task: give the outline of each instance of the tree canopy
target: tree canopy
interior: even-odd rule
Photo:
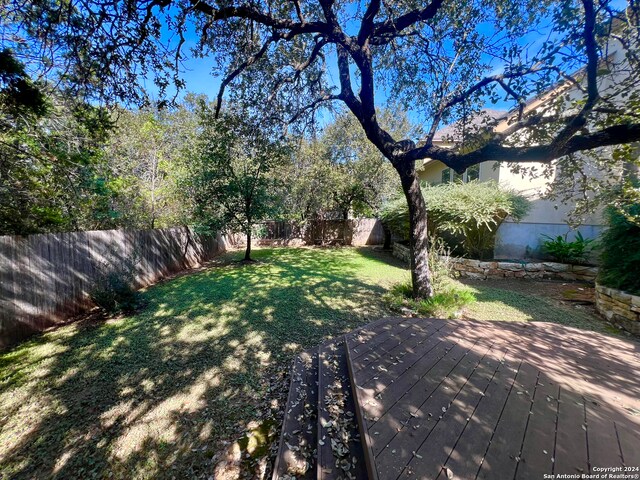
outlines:
[[[638,94],[626,88],[637,84],[637,5],[617,12],[608,1],[454,1],[434,0],[426,5],[403,1],[336,2],[332,0],[269,2],[227,2],[148,0],[134,2],[72,1],[64,3],[36,0],[28,10],[16,1],[8,3],[4,20],[11,35],[3,36],[4,48],[12,48],[16,55],[39,60],[40,73],[62,80],[91,98],[142,100],[144,83],[154,79],[161,92],[182,87],[181,62],[190,55],[211,57],[222,80],[218,96],[218,112],[226,91],[252,101],[270,120],[295,121],[322,103],[339,100],[347,105],[363,126],[369,138],[387,157],[401,163],[426,157],[439,159],[458,171],[485,159],[517,161],[546,161],[577,151],[640,138],[640,125],[634,112]],[[441,125],[477,115],[487,102],[500,100],[516,109],[509,131],[489,136],[476,146],[459,150],[444,149],[433,144],[433,135]],[[381,125],[377,111],[381,96],[398,101],[426,122],[423,135],[414,139],[396,137]],[[579,109],[561,118],[534,109],[525,115],[525,101],[559,83],[578,87],[583,94],[574,100]],[[538,145],[510,145],[506,140],[518,130],[562,122],[548,141]],[[609,65],[613,39],[627,52],[623,65]],[[609,79],[619,88],[603,90],[597,76],[615,70],[627,72]],[[191,52],[186,49],[187,37],[194,32],[197,41]],[[628,90],[624,105],[613,100],[623,89]]]
[[[77,99],[62,95],[60,91],[46,84],[33,81],[28,74],[26,66],[6,49],[0,52],[0,233],[21,235],[46,231],[60,231],[109,226],[114,218],[115,213],[111,207],[111,199],[117,195],[117,185],[113,184],[105,169],[103,146],[114,125],[105,110]]]
[[[376,216],[384,204],[398,193],[400,187],[397,176],[389,163],[384,157],[368,140],[354,116],[349,111],[342,111],[317,135],[311,138],[301,140],[297,149],[293,152],[291,161],[284,165],[282,177],[287,183],[287,191],[284,197],[283,214],[289,218],[299,220]],[[382,113],[384,118],[396,130],[403,129],[408,132],[411,128],[410,122],[403,113],[386,110]]]

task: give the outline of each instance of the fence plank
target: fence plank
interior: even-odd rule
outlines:
[[[262,236],[253,235],[256,242],[266,244],[270,241],[280,241],[289,242],[293,240],[308,244],[337,244],[358,246],[369,245],[378,245],[384,243],[384,231],[381,221],[375,218],[360,218],[358,219],[338,219],[310,220],[305,223],[290,221],[280,221],[268,220],[258,223],[257,227],[263,230]],[[227,237],[232,244],[241,245],[245,243],[244,235],[232,234]]]
[[[11,346],[31,334],[44,329],[72,315],[82,312],[90,306],[89,293],[98,276],[100,267],[117,268],[139,255],[141,261],[137,268],[138,286],[144,286],[156,281],[164,275],[197,265],[224,251],[224,243],[216,241],[215,237],[198,236],[189,231],[190,241],[187,255],[183,255],[187,240],[187,231],[184,227],[143,231],[125,230],[93,231],[34,235],[25,237],[15,236],[0,236],[0,349]]]

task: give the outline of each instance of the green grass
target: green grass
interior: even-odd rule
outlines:
[[[504,288],[487,285],[482,282],[473,282],[470,287],[477,301],[465,307],[464,317],[479,320],[506,321],[536,321],[556,323],[572,327],[591,330],[606,333],[618,333],[618,331],[594,315],[593,310],[591,309],[564,303],[537,292],[531,282],[532,288],[528,291],[515,291],[508,288],[510,282],[501,279],[500,282],[505,282]]]
[[[463,308],[477,301],[474,294],[470,288],[454,280],[446,279],[447,280],[438,282],[435,295],[427,299],[417,299],[413,298],[413,292],[411,282],[400,283],[393,285],[383,297],[383,299],[390,309],[401,312],[404,307],[421,316],[451,319],[456,318],[460,318]]]
[[[156,285],[142,295],[147,307],[136,315],[93,326],[72,325],[55,330],[0,356],[0,478],[188,478],[213,476],[212,462],[222,440],[235,438],[240,431],[254,430],[253,439],[260,438],[261,422],[272,417],[279,407],[271,404],[272,390],[282,389],[282,372],[287,370],[294,353],[387,313],[380,299],[389,284],[408,279],[406,270],[369,249],[264,249],[255,251],[256,264],[244,265],[231,263]]]
[[[277,430],[277,412],[283,408],[272,401],[286,392],[285,375],[294,353],[389,313],[381,298],[391,285],[407,281],[409,272],[398,263],[369,249],[264,249],[255,251],[256,265],[222,262],[217,266],[156,285],[143,293],[144,311],[95,325],[74,324],[47,333],[0,356],[0,478],[210,478],[223,441],[239,439],[238,448],[253,455],[243,467],[249,471],[260,456],[265,456]],[[478,301],[465,309],[468,317],[485,319],[550,321],[603,330],[592,316],[566,308],[536,294],[508,290],[518,282],[505,282],[503,289],[480,283],[469,286]]]

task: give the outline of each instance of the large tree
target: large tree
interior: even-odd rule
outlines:
[[[16,0],[5,7],[3,41],[31,58],[40,56],[48,75],[60,72],[84,94],[140,100],[139,90],[131,87],[154,79],[163,93],[171,83],[181,87],[180,63],[188,54],[211,57],[216,63],[215,73],[222,76],[218,96],[218,112],[228,89],[231,99],[239,96],[268,122],[297,122],[314,117],[316,109],[330,102],[342,102],[354,114],[370,141],[389,160],[398,173],[409,206],[414,293],[424,296],[433,295],[427,258],[426,211],[416,172],[416,160],[433,157],[459,172],[472,165],[489,160],[523,163],[536,162],[548,163],[576,152],[640,140],[640,121],[638,117],[638,5],[634,2],[617,12],[607,0],[532,1],[528,0],[432,0],[427,4],[410,0],[337,1],[333,0],[151,0],[106,2],[101,0],[35,1],[27,10]],[[393,135],[380,124],[377,107],[389,99],[399,102],[426,125],[422,136],[404,139]],[[514,107],[508,128],[496,132],[490,121],[475,121],[490,100]],[[443,148],[432,141],[439,127],[457,121],[463,131],[456,148]],[[547,101],[538,108],[526,104],[529,98],[547,92]],[[188,32],[196,32],[198,39],[189,53],[183,47],[192,40]],[[610,55],[614,42],[622,46],[627,55]]]
[[[189,158],[196,147],[199,128],[199,102],[207,102],[204,97],[187,94],[184,100],[173,108],[158,109],[155,105],[143,109],[127,110],[119,108],[112,113],[116,127],[109,139],[105,153],[110,166],[122,186],[117,208],[122,214],[121,224],[135,228],[163,228],[187,224],[189,213],[180,184],[188,170]]]
[[[22,235],[47,232],[111,227],[117,215],[111,202],[119,193],[113,182],[102,149],[113,126],[108,113],[104,110],[67,96],[63,92],[44,82],[35,82],[29,77],[26,67],[7,50],[1,50],[0,55],[0,235]]]

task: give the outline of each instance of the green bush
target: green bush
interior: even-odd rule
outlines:
[[[432,236],[429,238],[428,261],[431,274],[431,280],[432,286],[436,292],[447,286],[450,279],[453,278],[453,268],[450,260],[451,250],[441,238]]]
[[[268,227],[264,224],[256,224],[252,226],[252,238],[257,239],[264,239],[268,238],[269,234]]]
[[[445,241],[454,254],[465,255],[474,258],[484,259],[492,256],[496,231],[508,215],[517,221],[524,217],[530,209],[530,202],[520,194],[501,188],[494,182],[472,182],[465,183],[458,182],[433,186],[423,185],[422,191],[427,207],[429,234],[438,236]],[[408,210],[405,198],[402,196],[387,204],[381,213],[381,218],[395,234],[407,239],[409,235],[409,221]]]
[[[134,254],[133,259],[127,259],[116,262],[106,261],[95,266],[97,274],[94,281],[94,285],[90,293],[90,297],[97,306],[109,313],[115,313],[119,312],[130,313],[134,311],[138,308],[140,295],[135,288],[135,270],[138,262]]]
[[[600,264],[598,281],[604,285],[614,288],[623,290],[640,296],[640,203],[630,203],[621,208],[608,208],[606,213],[608,228],[602,235],[601,246]]]
[[[584,262],[587,254],[593,246],[593,239],[585,239],[579,231],[575,233],[575,241],[567,241],[567,233],[563,236],[552,237],[547,235],[542,235],[542,237],[548,239],[542,243],[542,251],[552,257],[556,260],[563,263],[575,264]]]
[[[411,283],[409,282],[397,284],[391,287],[390,291],[383,296],[385,303],[393,310],[399,311],[403,308],[407,308],[421,315],[432,317],[445,318],[458,318],[463,307],[476,301],[475,296],[471,290],[454,280],[450,280],[446,285],[441,287],[433,297],[428,299],[413,299]]]

